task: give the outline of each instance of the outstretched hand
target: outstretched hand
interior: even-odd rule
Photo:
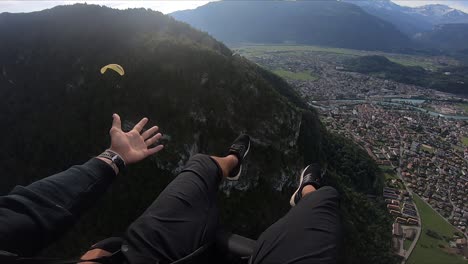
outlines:
[[[126,133],[121,128],[121,120],[119,114],[113,114],[113,119],[112,128],[110,129],[111,143],[110,149],[120,155],[127,165],[141,161],[147,157],[156,153],[163,149],[164,145],[159,145],[154,147],[150,147],[154,144],[162,137],[161,133],[157,133],[159,128],[155,125],[142,133],[141,132],[148,121],[148,118],[144,118],[137,123],[132,130]]]

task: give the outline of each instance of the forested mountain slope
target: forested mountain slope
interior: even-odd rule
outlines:
[[[375,56],[364,56],[350,59],[345,62],[346,70],[358,72],[374,76],[380,78],[393,80],[397,82],[416,85],[423,87],[439,90],[445,92],[464,95],[468,94],[468,67],[464,66],[458,66],[448,67],[434,71],[430,71],[418,66],[406,66],[390,61],[387,57],[374,55]]]
[[[370,50],[387,50],[405,48],[411,46],[410,40],[390,23],[368,14],[355,5],[337,1],[219,1],[205,5],[193,10],[179,11],[171,14],[174,18],[188,23],[197,28],[207,32],[222,41],[229,43],[247,42],[252,43],[287,43],[308,44]]]
[[[117,10],[91,5],[73,5],[27,14],[0,14],[0,121],[4,129],[0,129],[0,168],[2,172],[0,190],[3,195],[16,184],[26,184],[84,161],[108,147],[108,132],[113,112],[122,115],[124,127],[129,128],[143,115],[159,125],[166,136],[166,149],[153,158],[129,168],[127,173],[118,177],[111,189],[68,235],[44,254],[64,256],[77,255],[99,239],[121,235],[130,222],[142,212],[173,177],[190,155],[199,152],[222,155],[232,140],[241,132],[248,132],[253,138],[252,154],[247,161],[245,173],[239,183],[225,183],[221,195],[222,219],[227,228],[253,238],[289,210],[288,200],[299,172],[305,163],[316,161],[329,164],[329,182],[338,188],[343,195],[342,204],[345,225],[344,250],[340,257],[342,263],[392,263],[390,252],[390,222],[381,200],[367,200],[366,194],[378,194],[381,190],[377,169],[365,152],[343,139],[328,134],[323,128],[315,112],[306,108],[304,103],[283,80],[235,54],[210,36],[160,13],[143,9]],[[120,76],[111,72],[101,75],[99,68],[110,63],[117,63],[125,67],[126,75]]]
[[[468,49],[468,24],[462,24],[446,24],[435,26],[432,30],[418,35],[416,39],[426,45],[432,47],[445,50],[460,51]]]

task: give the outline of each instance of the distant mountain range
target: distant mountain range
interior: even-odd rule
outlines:
[[[435,26],[431,31],[421,33],[416,35],[415,39],[421,42],[421,43],[430,47],[436,47],[441,49],[450,50],[458,50],[456,51],[466,50],[468,47],[468,24],[443,24]]]
[[[468,14],[445,5],[435,4],[427,5],[419,7],[407,7],[396,4],[389,0],[365,0],[361,1],[353,0],[347,0],[345,1],[357,5],[370,14],[374,15],[395,25],[401,31],[411,36],[413,36],[418,33],[429,31],[433,28],[434,25],[445,24],[464,23],[468,23]]]
[[[424,16],[427,20],[433,24],[440,24],[463,23],[468,23],[468,14],[462,11],[450,7],[445,5],[435,4],[427,5],[419,7],[411,8],[411,11],[415,14]]]
[[[395,25],[400,31],[405,33],[415,41],[415,48],[427,48],[451,51],[458,51],[468,49],[468,14],[445,5],[435,4],[418,7],[406,7],[398,5],[389,0],[360,1],[352,0],[346,1],[357,5],[367,12]]]
[[[186,22],[195,27],[207,32],[216,38],[227,43],[249,42],[254,43],[283,43],[306,44],[369,50],[390,50],[406,48],[411,46],[410,39],[389,22],[367,13],[357,6],[349,3],[334,1],[221,1],[208,4],[193,10],[179,11],[171,14],[174,18]]]
[[[210,3],[193,10],[178,11],[169,15],[177,19],[209,33],[217,39],[229,44],[246,43],[305,44],[367,50],[399,51],[419,49],[436,49],[454,51],[468,49],[468,40],[464,24],[468,24],[468,14],[445,5],[435,4],[412,8],[398,5],[389,0],[362,1],[352,0],[343,1],[222,1]]]

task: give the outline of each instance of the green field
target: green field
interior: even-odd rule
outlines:
[[[405,250],[409,249],[409,248],[411,245],[413,241],[411,240],[405,239],[404,242],[403,247]]]
[[[427,145],[422,144],[421,147],[422,150],[427,152],[430,153],[434,153],[435,151],[436,150],[432,147]]]
[[[393,167],[388,165],[380,165],[379,167],[382,171],[386,172],[384,171],[393,171]]]
[[[443,68],[443,67],[429,60],[427,60],[422,57],[418,57],[414,56],[414,57],[407,55],[393,55],[388,56],[387,54],[387,56],[389,60],[402,65],[406,66],[410,66],[412,67],[417,66],[422,67],[426,69],[435,70],[439,68]]]
[[[460,103],[456,105],[458,106],[458,107],[463,110],[466,115],[468,115],[468,103]]]
[[[430,207],[415,194],[413,198],[421,217],[422,225],[422,230],[420,238],[418,241],[416,246],[409,258],[407,262],[409,264],[440,264],[444,263],[457,264],[467,264],[468,262],[463,260],[462,256],[452,255],[444,251],[444,250],[438,246],[441,245],[448,247],[448,242],[444,239],[437,239],[425,234],[428,229],[436,232],[442,237],[447,237],[451,238],[457,230],[453,226],[448,223],[441,217]]]
[[[282,77],[282,78],[295,80],[304,81],[312,80],[316,80],[320,77],[318,77],[306,71],[300,72],[295,72],[287,71],[282,69],[278,69],[273,71],[276,74]]]
[[[436,57],[411,55],[374,51],[352,50],[354,49],[337,48],[317,46],[293,45],[263,45],[259,44],[251,45],[247,44],[236,47],[231,47],[234,51],[247,57],[252,56],[260,56],[266,53],[300,54],[306,52],[312,52],[334,54],[344,56],[356,56],[379,55],[387,57],[391,61],[407,66],[419,66],[428,69],[435,70],[446,66],[438,63]],[[457,61],[444,58],[449,65],[458,65]]]
[[[462,137],[462,143],[464,146],[468,146],[468,137]]]
[[[395,175],[397,174],[391,173],[386,173],[385,171],[384,175],[384,179],[386,180],[391,179],[397,179],[399,178]]]
[[[464,148],[457,145],[453,145],[452,143],[452,146],[453,150],[463,153],[464,152]],[[464,142],[463,140],[462,138],[462,142]]]
[[[392,166],[384,165],[380,165],[379,167],[383,173],[384,177],[385,180],[390,179],[398,179],[397,175],[396,174],[393,170],[393,168]]]
[[[392,166],[384,165],[380,165],[379,167],[382,172],[383,178],[387,186],[390,187],[399,189],[403,190],[406,188],[405,187],[402,183],[398,181],[394,183],[391,182],[391,180],[399,180],[399,179],[395,171],[394,171]]]
[[[266,52],[317,52],[332,53],[346,55],[351,55],[360,56],[369,55],[369,51],[364,51],[348,49],[336,48],[325,47],[315,46],[289,45],[249,45],[236,48],[232,48],[236,51],[240,53],[245,54],[257,55],[262,54]]]

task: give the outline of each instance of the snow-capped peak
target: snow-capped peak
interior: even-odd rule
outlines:
[[[434,16],[439,17],[447,15],[449,13],[456,11],[460,12],[461,14],[465,14],[464,13],[458,10],[445,5],[437,4],[430,4],[432,5],[427,5],[413,8],[413,11],[422,15],[427,16]]]

